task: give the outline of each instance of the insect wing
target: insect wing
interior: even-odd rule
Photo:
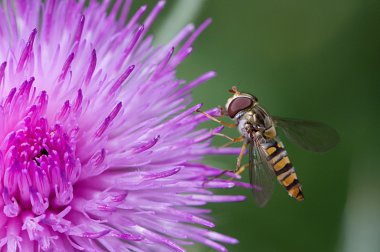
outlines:
[[[306,150],[316,152],[325,152],[329,150],[337,145],[339,141],[339,136],[337,132],[332,128],[324,123],[312,121],[292,119],[279,117],[274,117],[273,119],[276,126],[280,127],[283,131],[286,137],[294,143],[298,145]]]
[[[272,194],[274,189],[275,174],[272,168],[267,161],[264,151],[260,145],[254,140],[249,147],[249,173],[250,181],[254,198],[257,204],[261,207],[265,206]]]

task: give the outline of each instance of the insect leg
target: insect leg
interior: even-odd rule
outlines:
[[[232,172],[236,174],[237,175],[241,174],[245,169],[248,165],[248,164],[241,166],[241,162],[244,156],[246,150],[247,144],[247,142],[243,142],[245,143],[242,145],[240,153],[237,159],[236,167],[235,170],[225,170],[221,175],[225,174],[227,172]],[[219,174],[218,178],[220,176]],[[243,139],[242,137],[242,139],[241,142]]]
[[[248,163],[246,164],[245,164],[239,167],[238,170],[234,173],[237,175],[239,175],[245,171],[245,170],[249,165],[249,163]],[[231,180],[233,179],[231,178],[230,178]]]
[[[227,116],[228,114],[225,108],[226,107],[218,106],[218,110],[219,109],[222,116]]]
[[[221,133],[214,133],[214,135],[220,136],[230,140],[231,141],[225,144],[220,148],[222,148],[226,147],[234,143],[241,142],[244,140],[244,137],[242,136],[235,138],[233,138]]]
[[[231,141],[221,146],[221,148],[225,148],[229,146],[234,143],[242,141],[243,140],[238,140],[240,141]]]
[[[242,165],[241,166],[241,161],[245,153],[246,145],[247,144],[244,144],[241,150],[241,152],[237,160],[237,164],[236,168],[233,172],[237,175],[239,175],[245,171],[245,170],[249,165],[249,163]],[[228,179],[230,180],[234,179],[232,178]]]
[[[238,168],[240,169],[234,170],[225,170],[219,174],[211,178],[204,182],[203,183],[204,186],[206,183],[218,178],[222,177],[224,175],[228,172],[231,172],[237,174],[235,175],[240,175],[246,168],[250,164],[246,164],[240,167]],[[235,179],[231,177],[227,180],[232,180]]]
[[[245,141],[242,147],[239,155],[237,159],[236,168],[234,172],[236,174],[239,170],[241,166],[241,160],[242,160],[246,150],[247,144]]]
[[[241,166],[241,161],[245,153],[246,147],[247,147],[247,143],[245,142],[242,147],[239,155],[237,159],[237,161],[236,168],[233,170],[228,170],[228,169],[223,171],[219,174],[211,178],[207,181],[205,183],[213,180],[219,178],[224,175],[228,172],[232,172],[237,175],[238,175],[244,171],[248,164],[246,165]],[[239,141],[241,141],[244,139],[240,140],[239,138]],[[232,179],[234,178],[229,178]],[[236,139],[238,139],[237,137]]]
[[[200,113],[201,113],[211,120],[212,120],[224,126],[231,128],[236,128],[237,126],[236,124],[228,123],[220,120],[212,116],[205,112],[198,109],[199,110],[195,110]]]

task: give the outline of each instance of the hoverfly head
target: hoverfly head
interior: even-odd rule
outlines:
[[[258,101],[256,97],[250,94],[246,93],[242,93],[234,86],[228,91],[234,95],[228,99],[226,104],[225,106],[227,113],[228,114],[230,118],[234,118],[239,112],[252,108],[257,102]]]

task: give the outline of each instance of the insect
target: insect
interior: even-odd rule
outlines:
[[[236,169],[230,171],[236,174],[242,173],[249,166],[249,176],[254,198],[257,204],[262,207],[267,203],[273,192],[274,186],[274,182],[277,178],[278,182],[286,189],[289,195],[299,201],[304,199],[302,189],[294,168],[288,156],[288,154],[283,144],[277,135],[276,128],[281,128],[287,138],[304,149],[315,152],[324,152],[334,147],[339,141],[339,137],[336,131],[325,124],[318,122],[277,117],[271,117],[262,106],[259,105],[258,100],[255,96],[248,93],[241,93],[236,87],[232,87],[229,91],[233,94],[227,101],[225,108],[221,109],[222,114],[230,117],[235,123],[230,123],[224,122],[202,111],[198,110],[210,119],[219,123],[225,126],[233,128],[237,127],[241,137],[233,138],[220,133],[215,133],[230,140],[228,144],[239,142],[244,142],[237,160]],[[246,150],[248,145],[249,163],[245,165],[240,165]],[[226,170],[217,177],[219,177],[230,170]]]

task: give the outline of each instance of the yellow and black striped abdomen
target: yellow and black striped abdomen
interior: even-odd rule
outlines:
[[[270,139],[262,146],[265,148],[267,155],[267,160],[272,167],[276,175],[278,180],[285,188],[288,192],[291,197],[293,197],[299,201],[303,201],[304,197],[301,189],[301,185],[298,179],[294,168],[282,143],[274,139]]]

